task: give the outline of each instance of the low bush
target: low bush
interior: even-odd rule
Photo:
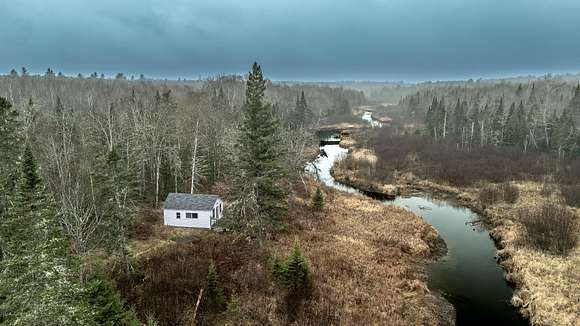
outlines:
[[[575,214],[565,207],[554,203],[544,203],[541,207],[524,209],[520,213],[520,219],[526,230],[528,244],[540,249],[558,254],[565,255],[575,247],[578,241],[578,220]]]
[[[232,293],[237,293],[241,298],[251,290],[251,296],[267,297],[271,281],[268,270],[260,268],[266,257],[265,250],[242,238],[222,234],[218,236],[209,236],[194,240],[190,243],[179,243],[163,246],[150,252],[147,256],[143,256],[141,261],[142,277],[132,277],[128,274],[119,272],[114,275],[119,290],[129,306],[134,308],[142,321],[147,320],[148,314],[155,317],[159,325],[179,325],[192,316],[187,314],[192,311],[196,303],[200,289],[204,289],[196,320],[200,324],[215,324],[225,309],[221,293],[226,298]],[[214,309],[208,297],[212,295],[208,287],[216,289],[215,296],[219,309]],[[209,272],[211,263],[214,262],[214,277]]]
[[[512,203],[518,202],[517,201],[519,197],[519,188],[515,185],[509,182],[505,182],[499,185],[502,192],[503,200],[507,203],[514,204]]]
[[[303,301],[309,297],[311,293],[310,274],[310,269],[299,247],[295,245],[289,255],[286,262],[281,262],[277,259],[274,261],[272,271],[273,277],[281,288],[286,292],[284,293],[286,308],[288,318],[292,321],[295,319],[302,305]]]
[[[567,204],[571,206],[580,207],[580,185],[561,185],[560,187],[560,191],[563,198]]]
[[[497,186],[493,184],[489,184],[480,188],[478,196],[479,200],[484,207],[487,206],[493,205],[502,200],[502,194],[503,196],[501,189]]]

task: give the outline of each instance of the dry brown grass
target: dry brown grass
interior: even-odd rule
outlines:
[[[349,325],[361,323],[372,325],[444,325],[452,316],[449,307],[442,304],[440,299],[428,292],[423,267],[438,247],[438,234],[434,229],[410,212],[363,197],[344,194],[324,188],[326,203],[324,212],[312,213],[309,207],[311,194],[317,185],[308,180],[308,188],[291,198],[288,231],[260,244],[238,237],[235,233],[217,234],[205,231],[169,228],[161,225],[161,220],[148,216],[143,223],[154,223],[150,228],[139,227],[148,231],[131,242],[132,252],[139,256],[142,266],[142,274],[126,278],[118,277],[120,288],[127,300],[143,318],[148,314],[155,316],[162,325],[184,325],[188,322],[197,293],[204,284],[209,260],[215,260],[226,296],[235,293],[240,303],[240,311],[235,313],[210,314],[202,305],[198,314],[198,323],[227,325],[285,325],[287,321],[283,306],[284,301],[271,279],[269,262],[272,256],[283,257],[296,242],[301,248],[312,270],[313,294],[297,317],[295,325]],[[160,217],[160,211],[150,213]]]
[[[326,312],[330,309],[338,324],[350,325],[359,323],[377,325],[437,325],[440,321],[436,316],[441,307],[437,306],[436,299],[428,291],[422,265],[430,257],[438,236],[435,230],[416,216],[406,210],[392,206],[385,206],[381,203],[361,196],[344,194],[326,189],[327,204],[324,216],[298,219],[293,232],[270,244],[277,255],[283,255],[295,242],[299,243],[311,265],[315,278],[313,283],[318,294],[316,306],[331,305],[326,307]],[[303,207],[308,203],[299,197],[293,204],[297,207]]]
[[[449,194],[456,197],[466,205],[483,213],[489,223],[492,235],[497,241],[499,249],[497,253],[498,259],[506,271],[506,279],[515,284],[516,288],[512,301],[530,321],[532,325],[567,325],[576,326],[580,325],[580,245],[578,245],[565,257],[546,253],[527,245],[526,231],[518,217],[521,209],[537,208],[547,201],[561,201],[561,194],[557,186],[552,186],[553,190],[547,191],[546,183],[532,182],[515,182],[507,186],[493,186],[501,200],[492,200],[482,207],[479,197],[479,189],[486,184],[459,188],[455,186],[419,179],[411,173],[402,173],[394,178],[400,190],[404,191],[405,187],[429,189],[436,192]],[[333,172],[337,176],[350,179],[362,184],[375,184],[378,176],[389,172],[374,172],[375,178],[361,169],[357,160],[346,159],[344,164],[336,166]],[[379,154],[377,169],[382,167]],[[404,165],[412,164],[407,157]],[[577,219],[580,210],[576,209]]]
[[[532,207],[538,207],[546,201],[545,197],[541,196],[542,184],[533,182],[518,183],[520,191],[520,198],[516,204],[497,204],[487,209],[486,214],[494,226],[492,233],[503,249],[498,251],[498,257],[506,270],[508,279],[516,284],[517,290],[512,299],[512,303],[519,308],[525,316],[529,318],[532,325],[580,325],[580,246],[578,245],[565,257],[546,253],[526,245],[526,232],[524,227],[518,219],[518,211]]]

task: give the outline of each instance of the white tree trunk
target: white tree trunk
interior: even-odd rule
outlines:
[[[197,156],[198,138],[198,128],[199,122],[197,119],[196,123],[196,127],[194,135],[194,139],[193,152],[192,158],[191,179],[191,184],[190,193],[193,194],[194,192],[195,179],[196,167]]]

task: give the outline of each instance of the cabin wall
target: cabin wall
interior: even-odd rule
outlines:
[[[211,229],[210,221],[211,211],[198,211],[180,210],[164,209],[164,224],[167,225],[182,227],[203,228]],[[187,212],[198,213],[198,219],[185,218]],[[179,219],[176,218],[176,212],[180,212],[181,218]]]

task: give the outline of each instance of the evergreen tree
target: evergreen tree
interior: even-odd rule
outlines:
[[[112,151],[97,158],[98,162],[97,168],[95,172],[95,209],[102,218],[99,226],[96,231],[101,235],[102,246],[106,249],[114,252],[118,251],[125,253],[127,242],[126,234],[132,215],[131,203],[136,195],[136,191],[134,182],[135,178],[130,168],[127,164],[126,159],[121,157],[117,148],[113,147]]]
[[[349,101],[346,99],[342,93],[340,93],[338,100],[337,110],[338,114],[349,114],[351,113],[351,109]]]
[[[505,127],[505,131],[504,144],[512,146],[525,146],[526,137],[528,132],[527,120],[526,119],[525,110],[523,106],[523,102],[520,103],[516,110],[515,103],[511,104],[508,114]]]
[[[529,105],[537,104],[537,98],[535,86],[535,83],[533,83],[532,86],[532,88],[529,95],[528,100],[528,105]]]
[[[120,325],[127,326],[139,326],[141,324],[133,311],[127,308],[112,282],[104,279],[93,279],[85,286],[86,290],[84,295],[86,303],[93,309],[93,319],[95,323],[99,325],[112,326]]]
[[[518,86],[516,90],[516,95],[519,99],[523,94],[523,88],[521,83],[519,84],[518,85]]]
[[[303,90],[300,95],[296,97],[296,102],[295,109],[293,115],[291,119],[291,125],[297,128],[301,128],[307,124],[311,117],[311,114],[308,107],[305,96],[305,95]]]
[[[458,99],[455,107],[453,113],[453,119],[451,124],[452,128],[451,129],[454,137],[458,140],[463,140],[465,130],[467,119],[466,112],[465,108],[467,104],[464,102],[462,102]]]
[[[66,240],[63,235],[55,204],[45,192],[42,182],[37,172],[37,168],[31,148],[27,145],[23,154],[17,191],[12,199],[14,205],[9,209],[7,217],[3,219],[0,229],[0,237],[5,251],[0,270],[0,315],[4,318],[3,323],[11,325],[79,325],[91,323],[92,313],[82,302],[82,289],[76,282],[78,277],[74,272],[75,262],[69,254]]]
[[[284,264],[277,259],[274,262],[272,271],[274,280],[278,283],[279,286],[285,290],[286,310],[291,320],[295,318],[297,312],[304,299],[305,299],[309,296],[311,291],[310,274],[310,269],[299,247],[296,244],[292,249],[289,256]]]
[[[435,119],[435,113],[437,109],[438,104],[437,97],[433,97],[431,105],[428,108],[425,118],[425,123],[427,130],[427,134],[432,135],[430,136],[435,137],[436,124]]]
[[[569,108],[571,111],[572,117],[574,121],[574,124],[578,127],[580,127],[580,84],[578,84],[574,91],[574,94],[569,104]]]
[[[501,97],[497,107],[492,116],[491,121],[491,135],[492,139],[491,140],[493,144],[498,145],[503,143],[504,130],[505,122],[504,110],[503,97]]]
[[[16,163],[19,155],[19,147],[20,139],[18,131],[19,131],[18,112],[12,108],[12,104],[4,98],[0,96],[0,219],[7,208],[8,200],[8,195],[14,191],[17,174],[17,167]]]
[[[317,188],[312,200],[312,204],[314,208],[314,209],[319,211],[323,209],[325,204],[323,195],[320,189],[321,188]]]
[[[571,107],[567,107],[562,113],[554,127],[554,135],[552,141],[552,143],[557,153],[559,158],[563,158],[569,154],[577,152],[577,148],[578,132],[575,125],[573,117],[573,112]]]
[[[207,285],[206,296],[208,300],[208,305],[211,310],[216,311],[220,311],[224,309],[226,304],[224,294],[222,289],[219,284],[219,278],[215,264],[213,260],[211,260],[208,268],[207,281]]]
[[[239,140],[239,154],[241,178],[238,182],[238,203],[249,202],[246,206],[254,206],[239,209],[243,217],[253,219],[256,223],[251,222],[249,226],[257,227],[260,234],[277,225],[280,218],[286,213],[287,199],[287,192],[283,184],[285,173],[283,166],[284,154],[280,145],[280,126],[271,105],[263,103],[264,93],[266,86],[266,82],[263,77],[261,67],[255,62],[248,77],[245,103],[243,111],[243,123]]]
[[[469,135],[469,144],[475,144],[480,143],[481,139],[481,128],[480,124],[482,112],[481,114],[480,110],[479,103],[475,103],[469,113],[468,119],[469,123],[467,131]]]

